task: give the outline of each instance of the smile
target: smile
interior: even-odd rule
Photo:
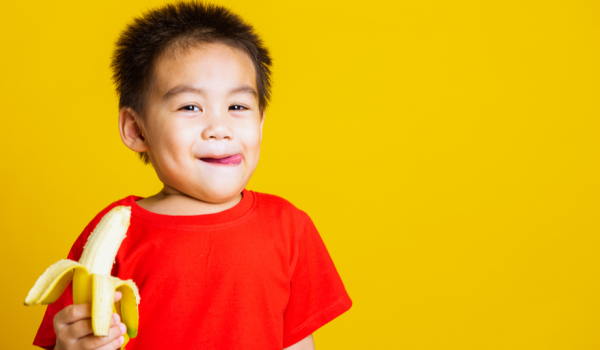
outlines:
[[[233,165],[237,165],[241,163],[242,161],[242,156],[239,154],[235,154],[237,155],[234,155],[222,158],[200,158],[200,160],[204,161],[204,162],[216,164]]]

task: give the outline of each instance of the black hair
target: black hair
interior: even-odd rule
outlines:
[[[143,116],[149,92],[154,65],[161,56],[185,50],[198,44],[220,42],[242,50],[252,59],[255,68],[259,107],[262,112],[267,107],[271,93],[271,69],[272,61],[268,51],[254,29],[238,16],[222,6],[195,1],[183,1],[154,9],[133,20],[122,33],[117,42],[112,60],[113,78],[119,98],[119,108],[130,107]],[[140,157],[146,164],[150,161],[146,152],[140,153]]]

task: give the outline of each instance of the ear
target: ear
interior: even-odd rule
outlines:
[[[265,110],[263,110],[261,115],[260,126],[260,141],[262,141],[263,129],[264,122],[265,118]]]
[[[149,150],[149,147],[143,133],[143,131],[138,114],[130,107],[122,107],[119,112],[119,129],[121,138],[123,142],[127,147],[136,152],[145,152]]]

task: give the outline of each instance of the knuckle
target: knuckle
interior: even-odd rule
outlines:
[[[75,306],[71,305],[65,309],[67,316],[71,319],[75,319],[77,315],[77,309]]]
[[[57,317],[56,314],[53,320],[53,327],[55,331],[55,333],[57,333],[58,335],[59,330],[60,330],[58,326],[59,324],[58,320],[57,322]]]
[[[58,338],[57,337],[56,348],[54,349],[72,350],[74,349],[74,344],[71,342],[67,341],[63,341]]]
[[[76,322],[71,325],[71,332],[75,337],[75,335],[79,335],[83,336],[84,334],[84,330],[85,322]]]
[[[103,345],[104,337],[92,336],[92,338],[90,342],[88,344],[88,349],[95,349]]]
[[[111,342],[111,349],[119,349],[121,345],[119,339],[119,338],[116,339]]]
[[[64,308],[55,314],[53,321],[55,328],[59,325],[63,323],[64,318],[69,316],[68,315],[69,307],[65,307],[67,308]]]
[[[109,338],[106,340],[110,339],[110,341],[106,346],[107,348],[112,350],[117,349],[120,347],[119,337],[121,336],[121,332],[119,326],[115,326],[110,328],[109,335],[104,339]]]
[[[79,348],[79,349],[84,350],[90,350],[98,348],[96,347],[98,346],[94,346],[93,340],[90,338],[86,338],[85,340],[81,341],[78,342]]]
[[[60,327],[58,328],[59,329],[55,328],[55,333],[58,339],[65,339],[66,337],[66,331],[64,327]]]

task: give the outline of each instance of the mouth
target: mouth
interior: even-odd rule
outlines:
[[[231,156],[220,158],[211,158],[213,157],[200,158],[200,160],[204,162],[216,164],[231,165],[237,165],[241,163],[242,161],[242,157],[240,154],[236,154]]]

